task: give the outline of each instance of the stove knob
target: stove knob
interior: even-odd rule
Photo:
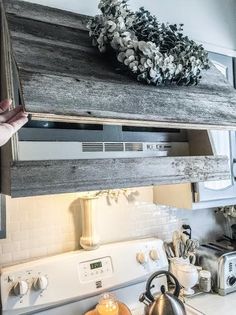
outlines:
[[[13,287],[13,291],[14,295],[19,296],[24,296],[28,291],[29,287],[27,282],[23,280],[19,280],[21,281],[16,282],[14,286]]]
[[[233,286],[236,282],[236,277],[233,276],[229,278],[228,282],[230,286]]]
[[[142,265],[146,264],[148,262],[148,258],[146,254],[142,252],[141,252],[137,254],[136,257],[137,261]]]
[[[34,282],[33,287],[34,285],[34,289],[38,291],[38,290],[42,291],[46,289],[48,286],[48,280],[46,276],[39,276]]]
[[[159,256],[157,250],[154,249],[149,252],[149,257],[150,255],[151,260],[155,261],[159,260]]]

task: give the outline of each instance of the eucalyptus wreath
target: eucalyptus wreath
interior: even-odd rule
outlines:
[[[89,32],[93,45],[98,47],[99,51],[102,53],[111,51],[118,61],[121,69],[128,72],[137,78],[138,81],[143,81],[149,84],[157,85],[175,83],[179,85],[197,85],[201,78],[201,71],[209,69],[209,64],[208,55],[203,46],[198,44],[183,34],[183,24],[179,25],[159,22],[156,17],[142,7],[136,12],[132,12],[127,5],[127,0],[101,0],[99,4],[99,8],[103,14],[93,17],[88,24]]]

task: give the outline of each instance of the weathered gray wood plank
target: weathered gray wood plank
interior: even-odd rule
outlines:
[[[19,69],[19,74],[26,110],[33,114],[33,118],[41,119],[66,120],[72,119],[86,122],[119,123],[147,125],[188,128],[217,128],[236,129],[236,91],[227,83],[222,75],[213,67],[210,71],[203,73],[203,81],[196,87],[181,87],[177,86],[155,87],[139,83],[123,74],[117,74],[112,66],[105,56],[99,55],[97,51],[89,45],[89,40],[86,36],[85,21],[89,18],[67,12],[14,0],[10,0],[6,5],[11,33],[14,56]]]
[[[3,7],[2,1],[0,1],[1,29],[0,31],[1,35],[1,69],[0,78],[1,88],[0,86],[1,92],[1,99],[5,99],[10,98],[14,99],[14,89],[13,85],[12,64],[12,59],[10,41],[7,22],[5,14]],[[10,142],[9,140],[1,149],[1,156],[0,160],[1,164],[1,191],[10,189],[10,171],[9,167],[5,167],[6,163],[8,165],[14,156],[14,150],[16,143],[16,135],[13,135]]]
[[[91,45],[91,40],[88,35],[88,30],[86,29],[71,28],[67,26],[53,24],[21,17],[10,14],[7,14],[8,23],[12,34],[16,33],[16,37],[23,37],[31,39],[39,42],[44,41],[52,42],[52,44],[60,42],[61,46],[65,42],[65,46],[69,44],[75,45],[83,47],[92,48],[95,53],[98,49],[94,49]]]
[[[9,193],[14,197],[18,197],[70,192],[107,189],[117,188],[145,186],[159,184],[193,182],[228,178],[228,165],[226,157],[220,157],[200,156],[198,157],[166,157],[152,158],[108,159],[86,160],[38,161],[25,161],[13,162],[11,165],[11,191]]]
[[[19,69],[22,69],[32,71],[32,69],[37,72],[48,74],[56,74],[60,76],[73,77],[77,78],[84,77],[88,77],[88,72],[90,77],[105,81],[110,80],[118,82],[118,78],[124,82],[134,82],[126,76],[115,73],[112,66],[106,60],[104,63],[103,57],[95,53],[94,49],[88,48],[77,49],[58,45],[32,41],[20,38],[13,38],[13,49],[15,58]]]
[[[148,121],[154,124],[157,123],[172,123],[178,125],[184,123],[186,127],[191,125],[196,127],[201,124],[216,128],[221,125],[228,126],[229,129],[236,126],[236,110],[233,103],[227,101],[221,96],[216,97],[212,100],[213,96],[196,92],[193,96],[189,91],[188,100],[184,99],[182,90],[174,89],[175,93],[171,90],[167,89],[157,89],[139,84],[139,91],[131,84],[119,83],[119,86],[111,81],[107,82],[85,78],[77,78],[48,74],[34,73],[20,69],[20,74],[26,108],[32,113],[38,113],[42,112],[52,114],[78,116],[92,118],[108,119],[125,120],[126,122],[134,120],[139,121]],[[218,107],[214,110],[216,103]]]
[[[60,25],[77,29],[85,29],[88,21],[90,17],[66,11],[65,15],[65,11],[53,8],[54,7],[43,6],[33,3],[15,0],[3,0],[6,11],[9,13],[22,17],[53,24]]]

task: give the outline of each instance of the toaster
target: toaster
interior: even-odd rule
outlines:
[[[231,251],[225,248],[215,244],[211,243],[207,244],[202,244],[197,251],[196,256],[196,265],[200,266],[205,270],[210,271],[212,276],[212,289],[220,295],[224,296],[225,295],[236,291],[236,251]]]

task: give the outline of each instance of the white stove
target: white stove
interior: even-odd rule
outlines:
[[[134,315],[143,315],[143,305],[139,301],[140,294],[144,292],[147,278],[154,272],[160,270],[168,270],[168,261],[164,250],[162,241],[154,238],[147,239],[117,243],[105,245],[94,251],[89,251],[81,250],[8,267],[2,268],[1,273],[1,293],[2,315],[36,314],[47,315],[81,315],[94,307],[97,303],[102,292],[113,291],[118,299],[128,305]],[[159,288],[162,284],[166,284],[166,277],[156,279]]]

